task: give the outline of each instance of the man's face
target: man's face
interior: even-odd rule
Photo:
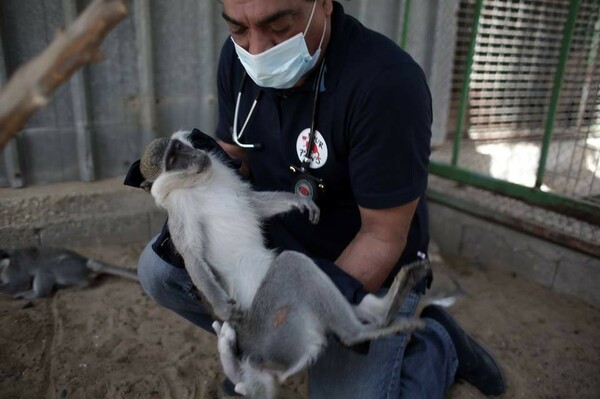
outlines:
[[[227,24],[230,34],[236,43],[250,53],[255,55],[263,52],[293,36],[304,31],[307,26],[314,3],[306,0],[223,0],[223,17]],[[317,49],[323,33],[324,20],[330,18],[332,7],[331,0],[314,0],[317,2],[314,14],[305,38],[309,52],[313,54]],[[322,48],[326,47],[330,35],[326,34]],[[326,25],[330,26],[329,20]]]

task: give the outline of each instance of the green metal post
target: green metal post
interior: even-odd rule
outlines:
[[[465,70],[458,116],[457,126],[454,138],[454,143],[451,163],[453,166],[457,166],[465,115],[466,114],[470,81],[470,77],[472,70],[473,61],[480,18],[483,4],[483,0],[477,0],[475,7],[475,11],[471,31],[471,35]]]
[[[405,5],[403,19],[403,25],[401,39],[401,44],[400,44],[403,49],[406,49],[408,33],[409,16],[410,12],[411,4],[412,0],[405,0]]]
[[[538,167],[535,187],[540,188],[543,182],[549,149],[552,138],[555,119],[567,60],[571,44],[575,24],[582,0],[572,0],[567,20],[564,29],[562,42],[561,46],[559,62],[557,66],[553,87],[545,128],[543,140]]]

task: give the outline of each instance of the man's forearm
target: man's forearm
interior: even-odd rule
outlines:
[[[340,268],[361,282],[366,290],[373,292],[377,291],[386,279],[404,251],[412,218],[419,200],[417,199],[409,203],[395,208],[379,209],[370,209],[359,207],[361,218],[361,228],[355,237],[345,249],[335,262]]]
[[[371,292],[376,292],[381,286],[386,279],[403,252],[406,242],[388,241],[382,239],[365,232],[359,232],[352,242],[348,246],[338,258],[335,263],[339,267],[362,283],[365,289]]]

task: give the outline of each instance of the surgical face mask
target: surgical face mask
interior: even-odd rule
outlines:
[[[318,60],[321,52],[321,46],[325,35],[326,27],[326,19],[323,32],[319,46],[315,53],[311,56],[308,50],[305,39],[306,33],[310,26],[315,9],[317,0],[315,0],[307,26],[304,32],[296,35],[261,53],[255,55],[251,54],[241,47],[232,39],[238,56],[247,73],[259,87],[283,89],[293,87],[301,77],[313,68]]]

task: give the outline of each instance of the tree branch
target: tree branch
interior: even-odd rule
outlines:
[[[99,48],[106,34],[128,14],[127,4],[130,0],[94,0],[74,22],[66,29],[61,30],[49,46],[40,54],[19,68],[0,92],[0,149],[21,130],[28,119],[35,111],[49,102],[49,97],[59,85],[71,77],[74,72],[86,64],[102,60]]]

